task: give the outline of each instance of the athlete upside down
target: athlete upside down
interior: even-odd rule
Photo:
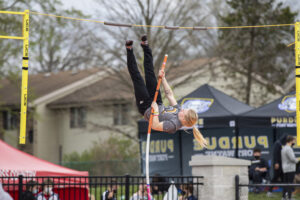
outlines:
[[[147,40],[147,36],[143,35],[141,39],[141,45],[143,49],[144,53],[144,61],[145,83],[138,69],[132,46],[134,42],[130,40],[126,41],[128,71],[129,71],[133,83],[135,94],[136,102],[139,112],[143,115],[146,120],[149,120],[151,113],[151,106],[154,110],[152,128],[153,129],[159,131],[170,133],[174,133],[178,130],[183,127],[193,127],[193,133],[195,138],[203,148],[207,143],[200,132],[195,126],[196,122],[197,124],[198,117],[197,113],[192,109],[182,109],[178,104],[174,96],[173,92],[168,83],[165,77],[165,72],[162,70],[159,71],[159,75],[162,79],[163,89],[164,87],[165,95],[169,102],[170,106],[166,107],[163,105],[161,95],[159,90],[157,101],[152,103],[155,93],[157,84],[157,80],[154,72],[152,52],[148,44]]]

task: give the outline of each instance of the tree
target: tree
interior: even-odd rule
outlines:
[[[102,59],[101,55],[101,50],[98,45],[101,40],[92,30],[94,27],[87,24],[76,21],[72,21],[59,18],[30,14],[30,64],[29,62],[30,71],[45,72],[53,72],[57,71],[87,68],[98,66]],[[81,18],[88,18],[89,16],[82,14],[79,10],[73,9],[64,9],[60,0],[31,0],[27,1],[19,0],[13,1],[0,1],[0,6],[1,10],[7,9],[17,11],[23,11],[28,8],[32,8],[43,13],[50,13],[56,15],[71,16]],[[2,68],[1,73],[3,74],[12,69],[20,69],[22,58],[22,42],[14,40],[1,40],[0,50],[1,54],[0,65]],[[22,17],[13,15],[4,15],[0,15],[1,25],[1,35],[22,35]]]
[[[97,47],[100,40],[92,29],[94,28],[86,23],[81,23],[77,21],[71,21],[65,19],[33,15],[32,14],[31,27],[31,40],[33,59],[32,66],[35,66],[37,71],[42,72],[51,72],[96,67],[101,59],[101,49]],[[55,14],[55,15],[70,16],[80,18],[88,18],[89,16],[81,14],[81,11],[73,9],[69,10],[63,9],[61,1],[57,0],[49,0],[45,1],[38,1],[36,6],[40,7],[41,12]]]
[[[19,67],[21,68],[20,64],[22,60],[22,43],[20,40],[16,40],[0,39],[0,50],[1,54],[0,61],[0,76],[4,76],[8,71],[15,70],[17,61],[19,63]],[[4,14],[0,14],[0,35],[11,36],[21,36],[22,34],[21,23],[22,25],[22,17],[20,16]],[[21,11],[25,5],[25,1],[21,0],[10,1],[8,0],[0,0],[0,10],[8,10]]]
[[[81,154],[75,152],[64,156],[64,160],[63,165],[72,168],[79,170],[84,170],[89,171],[90,175],[123,175],[127,173],[131,175],[140,175],[139,150],[138,145],[130,140],[126,139],[119,139],[110,137],[108,140],[100,142],[95,142],[92,148],[86,151]]]
[[[168,60],[177,61],[185,60],[205,55],[207,49],[211,49],[213,44],[210,41],[211,36],[209,32],[203,31],[181,30],[176,31],[159,28],[144,28],[146,27],[130,28],[103,27],[103,37],[107,38],[102,44],[103,49],[105,49],[106,59],[115,62],[118,69],[126,66],[125,51],[125,40],[132,39],[135,41],[134,46],[138,63],[142,64],[143,58],[139,50],[138,52],[140,38],[143,34],[147,34],[149,42],[153,50],[155,71],[157,71],[161,64],[165,53],[169,55]],[[181,26],[204,26],[209,23],[207,18],[208,14],[204,14],[207,7],[198,0],[180,1],[181,0],[169,1],[155,1],[143,0],[125,1],[119,0],[111,2],[111,1],[102,0],[98,3],[105,12],[98,11],[106,15],[98,16],[108,21],[133,24],[156,25]],[[121,74],[120,77],[127,81],[128,78]]]
[[[246,81],[242,80],[240,84],[232,87],[244,94],[244,99],[247,104],[251,103],[252,87],[253,77],[254,73],[262,77],[269,82],[269,86],[270,90],[274,89],[273,83],[280,85],[284,83],[293,68],[293,50],[286,47],[286,44],[293,40],[294,30],[293,32],[293,27],[278,27],[274,28],[255,28],[219,31],[219,51],[218,52],[221,57],[228,61],[228,75],[234,78],[235,74],[235,71],[245,73],[247,77]],[[257,0],[250,1],[246,0],[229,0],[227,2],[230,9],[229,13],[220,17],[224,26],[230,26],[247,25],[251,26],[255,25],[274,24],[293,24],[296,14],[291,12],[289,7],[283,7],[282,3],[278,3],[274,0],[263,1]]]

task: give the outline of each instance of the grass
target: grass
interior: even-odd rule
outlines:
[[[265,192],[257,194],[250,192],[249,191],[249,195],[248,199],[251,200],[281,200],[282,193],[280,192],[273,193],[274,197],[271,198],[267,197]],[[296,200],[300,200],[300,194],[298,194],[293,197]]]

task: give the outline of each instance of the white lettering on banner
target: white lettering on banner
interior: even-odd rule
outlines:
[[[229,157],[234,157],[234,150],[229,150],[231,151],[207,151],[206,150],[205,155],[222,156]]]
[[[35,177],[36,175],[36,171],[22,170],[14,170],[0,169],[0,177],[16,177],[20,175],[22,175],[26,177]]]
[[[159,162],[164,161],[168,161],[168,154],[158,154],[156,155],[150,155],[149,157],[149,161],[152,162],[157,162],[155,161]]]
[[[253,154],[253,150],[240,150],[238,151],[239,157],[252,157]]]
[[[209,155],[218,156],[231,157],[235,157],[235,150],[217,150],[213,151],[207,151],[203,153],[197,153],[197,155]],[[252,157],[253,155],[253,150],[239,150],[238,152],[238,156],[241,157]],[[269,151],[264,151],[264,154],[269,154]]]

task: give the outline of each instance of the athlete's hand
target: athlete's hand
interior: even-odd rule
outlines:
[[[160,69],[159,72],[159,77],[164,78],[165,77],[165,73],[164,70]]]
[[[277,171],[279,168],[279,164],[277,162],[274,167]]]
[[[153,108],[154,112],[158,112],[158,106],[156,102],[152,102],[151,107]]]

